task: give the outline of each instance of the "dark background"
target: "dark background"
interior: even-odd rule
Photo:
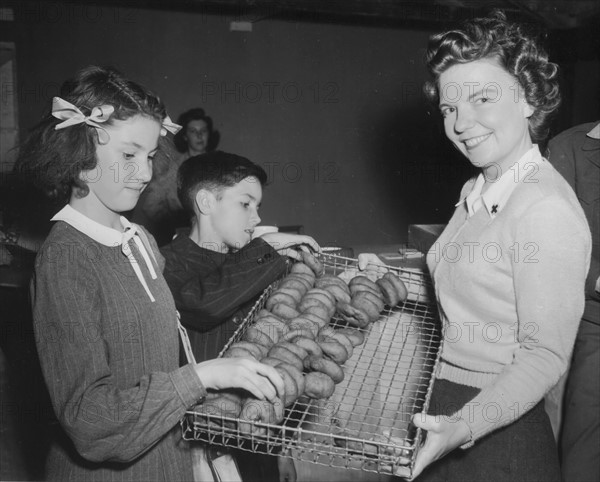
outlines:
[[[573,125],[598,119],[600,113],[598,35],[592,33],[599,23],[597,2],[556,2],[364,1],[226,1],[216,2],[194,1],[153,2],[0,2],[14,10],[14,21],[0,23],[0,39],[17,43],[17,94],[21,138],[48,108],[62,81],[88,64],[111,65],[160,94],[174,119],[190,107],[201,106],[212,116],[221,135],[219,148],[246,156],[267,169],[271,183],[264,195],[262,211],[263,224],[300,224],[320,242],[347,245],[399,243],[406,241],[407,227],[413,223],[444,223],[449,217],[470,168],[445,139],[437,111],[426,104],[420,90],[427,77],[422,59],[429,35],[463,19],[487,13],[493,5],[504,7],[510,18],[528,23],[543,34],[552,59],[561,65],[565,101],[553,127],[554,134]],[[230,31],[231,21],[250,22],[253,32]]]

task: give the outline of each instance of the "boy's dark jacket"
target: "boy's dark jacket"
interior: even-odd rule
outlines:
[[[216,357],[224,345],[238,327],[262,291],[286,271],[286,258],[281,256],[267,243],[259,238],[253,240],[237,252],[226,254],[202,248],[188,237],[189,232],[182,232],[170,243],[160,249],[166,261],[164,275],[175,300],[176,306],[180,313],[182,324],[188,329],[191,345],[198,362]]]

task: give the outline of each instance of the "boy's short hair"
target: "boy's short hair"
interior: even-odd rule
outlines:
[[[190,216],[194,216],[195,197],[202,188],[215,193],[219,197],[220,193],[224,188],[233,187],[245,178],[256,177],[263,187],[267,181],[267,175],[263,168],[244,157],[234,154],[221,151],[214,151],[188,158],[181,166],[178,171],[177,189],[178,197],[184,209]]]

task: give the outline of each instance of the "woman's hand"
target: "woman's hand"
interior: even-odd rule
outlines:
[[[284,398],[284,384],[282,378],[273,367],[261,363],[251,358],[243,358],[219,358],[199,363],[194,367],[205,388],[219,390],[229,388],[241,388],[250,392],[258,399],[262,400],[267,399],[273,402],[276,397]]]
[[[310,236],[287,233],[273,232],[275,233],[266,233],[260,236],[263,240],[269,244],[280,254],[297,260],[301,260],[301,257],[295,248],[310,249],[316,252],[320,252],[320,247],[316,241]]]
[[[413,469],[411,480],[417,478],[427,466],[439,459],[443,458],[447,454],[458,447],[468,442],[471,438],[470,428],[464,419],[460,418],[453,418],[450,416],[434,416],[421,413],[413,415],[413,423],[420,428],[427,431],[425,443],[419,448]]]
[[[295,467],[294,462],[292,458],[280,456],[278,459],[279,481],[282,482],[296,482],[297,476]]]

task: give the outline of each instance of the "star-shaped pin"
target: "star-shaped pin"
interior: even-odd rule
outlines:
[[[491,213],[493,214],[497,214],[498,204],[493,204],[495,205],[492,205]]]

